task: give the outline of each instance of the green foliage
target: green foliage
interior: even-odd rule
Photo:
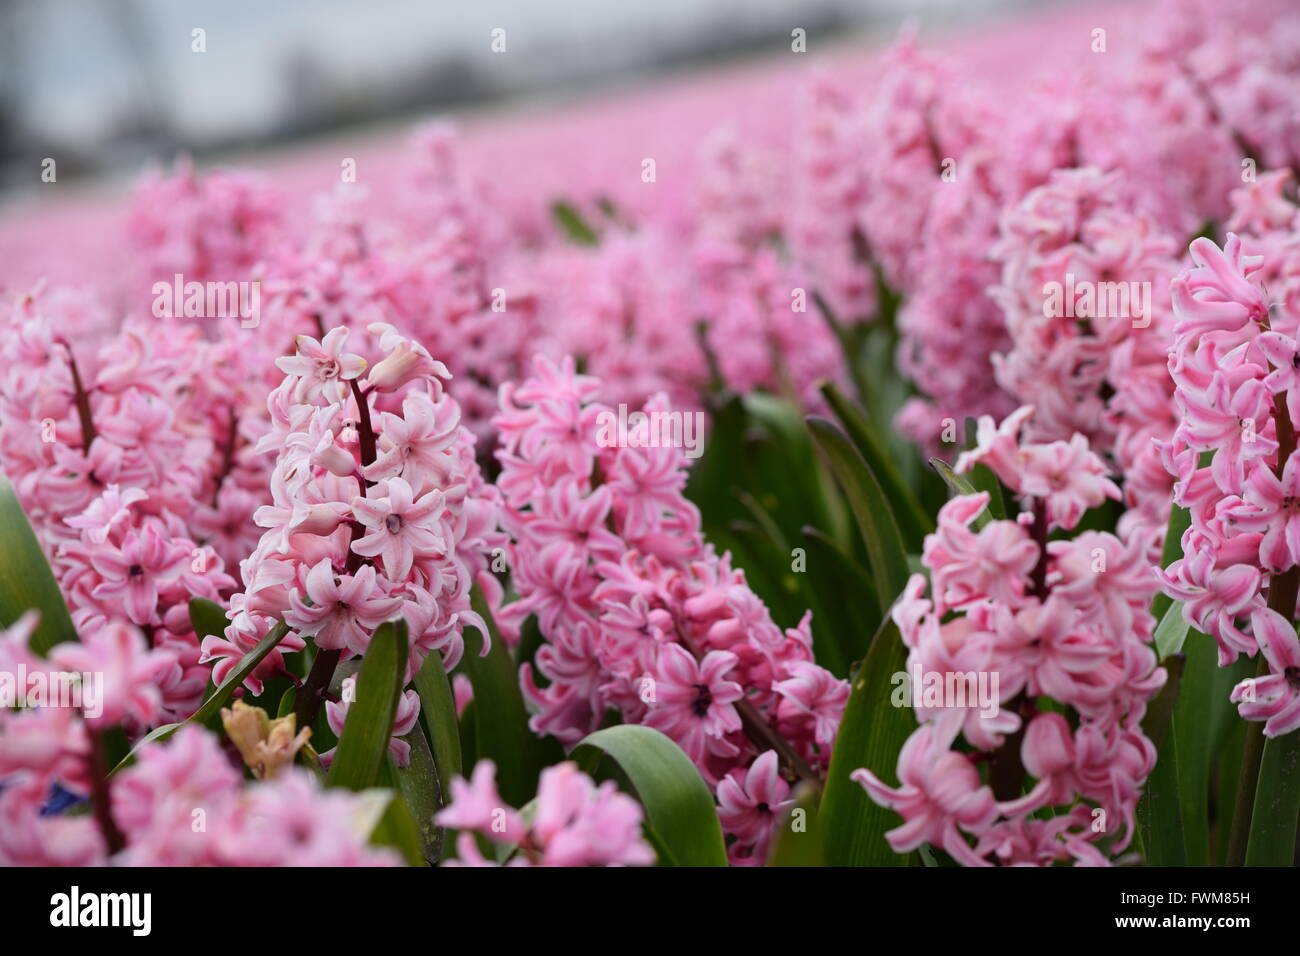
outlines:
[[[620,725],[595,732],[580,742],[570,756],[589,773],[596,773],[603,757],[614,762],[625,780],[625,787],[639,799],[645,811],[645,830],[662,866],[725,866],[727,862],[723,839],[711,792],[692,762],[671,739],[654,729],[635,725]]]

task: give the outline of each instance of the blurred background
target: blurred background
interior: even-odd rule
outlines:
[[[181,150],[201,159],[293,142],[341,130],[391,124],[438,112],[464,113],[563,102],[588,94],[790,50],[792,29],[804,29],[810,52],[895,34],[906,19],[930,33],[1027,9],[1061,4],[1052,0],[365,0],[0,0],[0,194],[10,197],[38,189],[41,158],[57,156],[59,183],[137,171],[147,160],[168,160]]]

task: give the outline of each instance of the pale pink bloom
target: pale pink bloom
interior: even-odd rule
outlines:
[[[1175,330],[1179,336],[1221,332],[1239,333],[1250,323],[1258,323],[1268,318],[1268,306],[1260,289],[1250,278],[1262,264],[1262,257],[1244,255],[1240,238],[1230,233],[1222,251],[1209,239],[1202,237],[1193,240],[1188,250],[1195,267],[1174,280],[1172,288],[1173,300],[1178,321]]]
[[[1298,207],[1284,195],[1293,178],[1291,169],[1284,168],[1259,173],[1255,181],[1243,184],[1231,193],[1233,214],[1224,227],[1231,233],[1258,233],[1285,229],[1295,221]]]
[[[476,764],[470,779],[456,778],[450,781],[450,799],[446,807],[435,816],[435,821],[441,826],[462,830],[476,831],[496,842],[517,844],[523,839],[527,829],[517,812],[506,804],[497,791],[495,780],[495,765],[491,760],[483,759]]]
[[[981,493],[953,498],[941,508],[937,518],[937,531],[924,539],[923,558],[933,570],[934,590],[941,608],[961,608],[973,602],[992,599],[1014,606],[1025,603],[1026,582],[1039,557],[1039,549],[1022,526],[1006,521],[989,522],[976,533],[968,527],[989,503],[988,493]]]
[[[101,834],[92,817],[86,815],[73,817],[64,814],[47,817],[39,816],[40,808],[48,793],[48,787],[43,781],[32,779],[9,785],[0,791],[0,865],[9,866],[73,867],[102,865],[107,862],[107,854]]]
[[[1226,666],[1236,660],[1241,652],[1253,657],[1259,647],[1252,636],[1239,628],[1236,622],[1254,609],[1265,606],[1260,590],[1263,576],[1259,568],[1243,563],[1216,568],[1216,554],[1210,547],[1188,549],[1183,558],[1175,562],[1161,574],[1165,593],[1183,603],[1182,613],[1185,619],[1199,630],[1214,637],[1218,645],[1220,666]]]
[[[1069,541],[1048,542],[1047,550],[1053,561],[1051,579],[1053,594],[1064,598],[1104,627],[1107,633],[1118,636],[1132,632],[1137,620],[1146,617],[1145,612],[1158,588],[1158,581],[1152,573],[1142,541],[1136,536],[1126,544],[1109,533],[1088,531]]]
[[[379,557],[383,560],[385,573],[390,579],[399,580],[407,576],[415,559],[445,555],[449,547],[450,537],[442,520],[446,503],[443,493],[435,489],[416,499],[411,486],[404,478],[396,477],[375,488],[380,498],[355,498],[352,503],[353,514],[370,532],[352,543],[352,551],[368,557]]]
[[[1074,528],[1087,510],[1102,505],[1107,498],[1121,499],[1120,490],[1108,476],[1108,469],[1098,456],[1090,450],[1084,437],[1077,434],[1068,442],[1056,442],[1046,445],[1030,445],[1025,449],[1019,488],[1023,495],[1044,501],[1049,524],[1069,530]]]
[[[232,803],[211,840],[220,866],[366,867],[402,865],[395,849],[370,845],[367,833],[354,822],[360,818],[362,796],[339,789],[321,789],[309,771],[289,766],[272,780],[246,787]]]
[[[89,767],[90,739],[77,711],[69,707],[41,706],[8,711],[0,719],[0,779],[14,781],[24,777],[37,780],[47,790],[51,781],[57,781],[66,789],[85,795],[90,789]]]
[[[363,566],[353,575],[337,574],[328,559],[322,559],[307,573],[305,585],[306,596],[310,604],[300,599],[296,591],[290,596],[290,608],[284,615],[285,622],[305,636],[312,636],[321,649],[348,649],[354,653],[364,653],[374,629],[384,622],[400,616],[403,600],[385,592],[372,566]]]
[[[459,411],[452,402],[434,402],[425,394],[417,392],[404,397],[401,416],[386,412],[379,414],[379,454],[374,463],[362,469],[366,478],[375,481],[402,476],[415,488],[424,487],[447,468],[445,452],[455,444],[460,428]]]
[[[277,367],[287,375],[297,377],[293,395],[298,402],[309,402],[322,395],[332,401],[342,401],[347,393],[346,381],[357,379],[365,370],[367,365],[365,358],[344,352],[349,330],[345,325],[333,328],[319,341],[307,335],[299,335],[295,340],[296,354],[275,360]]]
[[[566,761],[543,770],[540,776],[530,841],[541,850],[540,864],[546,866],[649,865],[655,863],[655,853],[641,835],[642,811],[634,799],[618,791],[613,781],[606,781],[598,786],[573,763]]]
[[[1028,676],[1028,691],[1033,696],[1045,694],[1060,701],[1078,704],[1084,696],[1082,682],[1104,661],[1113,655],[1115,646],[1084,627],[1077,612],[1064,597],[1053,594],[1045,604],[1031,606],[1014,613],[1010,609],[999,607],[996,612],[997,648],[1012,655],[1019,666],[1024,668]]]
[[[452,375],[445,364],[432,358],[428,352],[419,342],[402,335],[389,323],[372,323],[368,328],[369,333],[380,336],[379,347],[386,355],[370,370],[365,382],[366,387],[384,391],[394,391],[413,381],[422,380],[431,385],[433,401],[437,402],[442,396],[443,383],[451,379]]]
[[[116,526],[129,519],[131,506],[148,498],[148,494],[141,488],[122,488],[112,483],[83,513],[66,518],[66,525],[88,531],[90,542],[98,544],[105,542]]]
[[[112,621],[101,628],[82,634],[80,643],[61,643],[50,651],[50,662],[64,671],[93,675],[102,682],[102,712],[94,716],[82,714],[91,727],[101,730],[129,721],[134,727],[149,727],[158,720],[162,702],[157,680],[175,664],[175,657],[167,650],[151,649],[137,629],[121,621]]]
[[[1191,447],[1199,451],[1214,451],[1212,474],[1219,487],[1229,493],[1240,493],[1243,487],[1246,466],[1250,461],[1274,454],[1278,446],[1274,439],[1265,434],[1265,428],[1270,422],[1271,396],[1262,379],[1264,369],[1251,365],[1237,365],[1226,372],[1216,371],[1208,387],[1200,395],[1191,389],[1181,389],[1185,400],[1182,432]]]
[[[126,533],[119,548],[105,543],[91,552],[90,560],[94,568],[102,577],[102,582],[93,588],[93,596],[101,600],[119,602],[124,615],[136,625],[158,624],[157,608],[160,588],[171,579],[177,576],[190,561],[190,549],[163,537],[155,525],[147,525]]]
[[[242,776],[222,751],[216,738],[195,725],[183,726],[168,742],[144,745],[134,764],[115,777],[112,786],[112,806],[114,818],[129,843],[123,862],[138,865],[201,865],[215,863],[212,850],[212,831],[216,831],[225,802],[238,790]],[[194,826],[201,819],[202,827]]]
[[[1300,420],[1300,346],[1293,337],[1277,332],[1270,331],[1260,334],[1256,341],[1260,350],[1268,360],[1273,369],[1263,380],[1265,386],[1275,395],[1283,391],[1287,392],[1287,407],[1293,425]]]

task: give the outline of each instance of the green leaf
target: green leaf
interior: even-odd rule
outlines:
[[[462,755],[457,715],[453,691],[440,652],[435,650],[429,654],[414,680],[414,685],[421,702],[421,717],[427,737],[426,741],[431,750],[440,787],[444,795],[451,779],[462,774]]]
[[[885,445],[862,412],[830,382],[821,386],[821,392],[834,412],[852,443],[878,481],[889,501],[894,504],[897,523],[906,545],[913,550],[919,550],[924,536],[934,530],[934,525],[899,472]]]
[[[1295,861],[1297,820],[1300,815],[1300,730],[1266,740],[1260,767],[1245,863],[1249,866],[1293,866]]]
[[[967,474],[970,483],[975,490],[987,492],[990,496],[989,509],[994,520],[1005,520],[1007,516],[1003,485],[995,473],[986,464],[976,463]],[[967,451],[977,447],[977,436],[978,426],[975,418],[967,416],[964,422]]]
[[[1186,853],[1182,829],[1178,782],[1177,754],[1172,741],[1167,741],[1160,753],[1155,767],[1147,780],[1138,808],[1137,816],[1146,864],[1154,866],[1186,866]]]
[[[423,853],[420,829],[406,804],[393,790],[384,788],[369,788],[359,794],[361,807],[359,824],[363,831],[370,834],[369,842],[373,845],[391,847],[398,851],[408,866],[428,866]]]
[[[587,222],[575,206],[565,200],[556,200],[551,205],[552,216],[558,228],[567,239],[576,244],[590,246],[599,244],[599,235]]]
[[[824,419],[809,417],[807,423],[816,441],[830,459],[832,469],[844,490],[861,532],[867,553],[879,608],[886,613],[904,589],[908,576],[906,553],[890,503],[871,469],[841,431]]]
[[[132,749],[114,768],[108,776],[113,775],[132,763],[142,746],[150,742],[165,740],[186,724],[205,725],[216,719],[220,710],[229,700],[235,689],[240,686],[262,661],[289,632],[289,626],[280,621],[254,648],[247,652],[227,678],[203,703],[195,713],[182,722],[167,724],[156,728],[139,740]]]
[[[474,687],[473,728],[477,759],[492,759],[496,765],[499,792],[505,801],[514,806],[522,806],[533,796],[541,764],[537,762],[536,738],[528,726],[528,719],[515,668],[507,647],[479,587],[475,585],[472,591],[472,609],[482,617],[489,630],[490,646],[487,656],[481,656],[484,636],[472,629],[466,629],[463,663]]]
[[[917,726],[910,707],[894,707],[891,697],[897,684],[893,676],[906,672],[906,650],[895,623],[887,618],[874,638],[870,650],[854,679],[832,756],[818,820],[825,847],[825,863],[830,866],[905,866],[906,857],[893,853],[883,834],[901,823],[895,812],[876,805],[850,776],[855,770],[866,767],[886,782],[891,777],[903,744]]]
[[[1143,732],[1159,752],[1165,745],[1172,722],[1175,706],[1178,698],[1182,675],[1186,659],[1183,655],[1177,654],[1164,658],[1161,662],[1167,673],[1166,683],[1154,699],[1149,704],[1141,724]]]
[[[406,622],[400,620],[385,623],[376,630],[365,653],[355,686],[355,700],[351,702],[327,780],[328,785],[362,791],[374,786],[387,757],[391,733],[400,697],[408,654],[408,639]]]
[[[948,463],[937,457],[932,457],[928,462],[942,478],[954,496],[974,495],[982,489],[977,489],[971,481],[964,475],[956,473]],[[973,529],[978,530],[982,528],[995,518],[991,508],[992,500],[991,496],[989,501],[972,522]]]
[[[1154,641],[1158,658],[1162,661],[1171,656],[1181,653],[1190,627],[1182,613],[1183,606],[1181,602],[1171,602],[1167,606],[1163,615],[1160,619],[1154,635]]]
[[[1136,809],[1139,841],[1145,862],[1151,865],[1186,865],[1186,853],[1183,835],[1179,791],[1176,747],[1170,736],[1185,660],[1181,653],[1163,657],[1161,662],[1168,674],[1165,686],[1149,705],[1142,721],[1142,730],[1157,750],[1157,763],[1149,777]]]
[[[0,474],[0,553],[4,558],[0,563],[0,627],[8,628],[30,610],[39,611],[39,618],[30,639],[30,650],[43,657],[58,643],[79,641],[65,601],[35,534],[8,479]]]
[[[794,804],[778,826],[767,865],[777,867],[815,867],[823,865],[823,842],[817,827],[817,811],[821,793],[814,787],[804,784],[794,793]]]
[[[880,613],[873,596],[871,579],[863,567],[833,539],[818,529],[807,527],[802,530],[806,551],[807,569],[798,575],[804,587],[808,607],[813,611],[812,628],[814,655],[817,662],[840,678],[847,678],[850,664],[866,655],[870,635],[878,628]],[[845,601],[845,594],[856,597],[854,602]]]
[[[434,815],[444,806],[444,798],[437,768],[422,726],[418,721],[412,731],[403,738],[411,746],[407,767],[397,767],[389,752],[389,774],[415,822],[419,831],[423,859],[431,865],[436,865],[441,855],[441,829],[434,822]]]
[[[204,598],[192,597],[188,603],[191,625],[196,635],[201,641],[202,637],[223,635],[230,622],[223,607],[215,602]]]
[[[748,420],[748,415],[740,398],[734,395],[718,402],[713,411],[709,436],[703,455],[691,465],[683,495],[699,508],[706,521],[715,526],[722,525],[741,516],[742,512],[732,493],[737,474],[737,463],[745,459],[744,435]]]
[[[748,467],[738,471],[736,461],[724,462],[730,470],[730,480],[734,482],[738,474],[748,479],[744,488],[751,500],[770,512],[770,520],[781,530],[777,539],[793,540],[803,524],[812,523],[829,531],[843,533],[847,518],[839,504],[831,478],[819,460],[803,421],[803,413],[793,402],[760,392],[751,392],[741,401],[751,424]]]
[[[186,722],[205,724],[218,716],[220,710],[230,699],[235,690],[248,678],[262,661],[283,639],[290,631],[289,625],[279,621],[263,639],[241,658],[237,666],[214,692]]]
[[[1163,570],[1183,556],[1182,539],[1184,533],[1190,525],[1190,513],[1187,509],[1172,504],[1162,551],[1160,566]],[[1163,620],[1169,607],[1173,603],[1171,598],[1162,592],[1158,592],[1153,599],[1151,610],[1157,620]]]
[[[1177,754],[1178,783],[1181,820],[1188,866],[1205,866],[1209,864],[1209,799],[1211,751],[1210,723],[1212,711],[1225,702],[1214,700],[1213,677],[1216,668],[1217,654],[1213,641],[1197,632],[1196,638],[1184,644],[1185,662],[1171,729],[1172,738]]]
[[[621,725],[594,732],[580,742],[570,756],[592,773],[603,755],[615,762],[644,808],[647,837],[657,850],[660,865],[683,866],[727,866],[727,858],[720,825],[711,792],[693,763],[672,740],[657,730],[639,725]]]
[[[784,543],[774,540],[770,531],[758,523],[738,521],[730,523],[725,534],[714,534],[715,544],[724,545],[732,552],[733,564],[744,569],[750,586],[769,608],[775,623],[782,628],[795,626],[807,608],[799,574],[792,570],[792,552]]]
[[[195,634],[201,643],[204,637],[223,635],[229,623],[225,609],[215,602],[204,598],[195,597],[190,599],[188,606],[191,624]],[[210,676],[203,695],[205,700],[211,697],[216,690]]]

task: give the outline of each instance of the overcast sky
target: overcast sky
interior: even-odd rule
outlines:
[[[545,83],[572,70],[616,76],[621,64],[638,64],[651,51],[700,42],[705,30],[725,45],[728,31],[771,30],[773,36],[787,35],[790,27],[834,12],[858,23],[907,11],[932,19],[1001,6],[1000,0],[511,0],[79,0],[11,0],[10,11],[17,21],[8,81],[25,126],[64,139],[70,130],[93,142],[144,97],[185,137],[225,137],[271,129],[293,111],[296,92],[286,81],[290,61],[309,62],[333,89],[362,91],[394,84],[443,58],[457,57],[506,84]],[[492,29],[506,29],[507,54],[495,56],[490,49]],[[206,31],[207,53],[191,52],[191,31],[198,26]]]

